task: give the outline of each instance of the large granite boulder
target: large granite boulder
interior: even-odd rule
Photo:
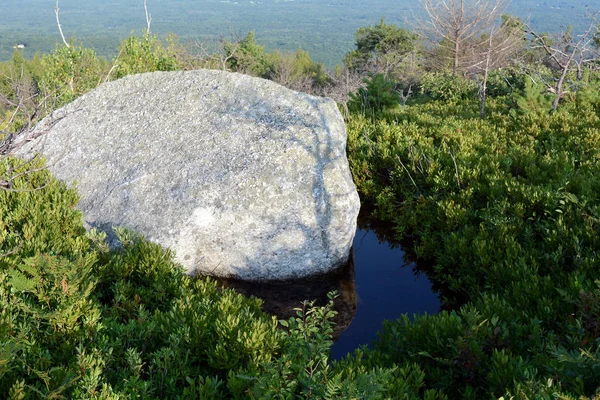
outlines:
[[[344,123],[334,101],[292,91],[272,82],[243,75],[209,70],[184,72],[153,73],[130,76],[101,86],[54,113],[39,124],[38,130],[48,128],[47,132],[21,149],[21,155],[42,152],[53,175],[70,184],[74,182],[81,196],[80,205],[87,226],[110,232],[113,226],[126,226],[175,251],[176,258],[188,271],[251,280],[287,279],[331,271],[347,262],[354,234],[360,204],[346,158],[346,133]]]

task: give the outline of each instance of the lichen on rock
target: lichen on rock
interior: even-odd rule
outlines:
[[[81,197],[80,205],[87,226],[110,231],[112,226],[124,226],[139,232],[149,239],[172,249],[189,273],[200,273],[251,280],[287,279],[331,271],[347,262],[355,230],[360,202],[347,164],[345,124],[333,100],[292,91],[272,82],[239,74],[208,70],[182,72],[158,72],[131,76],[102,85],[51,115],[48,119],[59,119],[48,132],[22,149],[21,153],[41,152],[47,159],[50,170],[59,178],[70,184],[75,182]]]

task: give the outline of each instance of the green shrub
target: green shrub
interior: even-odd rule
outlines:
[[[455,308],[456,312],[416,318],[411,322],[407,316],[385,325],[373,352],[367,355],[368,364],[388,367],[406,362],[415,362],[424,370],[424,387],[439,389],[452,398],[498,397],[511,393],[570,393],[577,396],[593,396],[598,388],[598,356],[600,341],[597,327],[599,299],[595,282],[600,276],[597,268],[600,180],[600,135],[598,114],[582,104],[566,104],[556,113],[541,112],[509,113],[503,99],[489,99],[493,111],[487,120],[478,120],[476,110],[454,103],[453,99],[404,108],[374,120],[353,114],[348,121],[350,165],[363,198],[374,204],[376,217],[392,222],[399,237],[412,236],[415,255],[429,266],[426,274],[445,289],[441,293],[447,306]]]
[[[141,73],[159,71],[172,71],[180,69],[176,55],[163,45],[163,43],[154,35],[146,33],[141,36],[136,36],[132,35],[121,42],[118,55],[112,63],[115,65],[113,75],[110,76],[117,79],[127,75]]]
[[[256,41],[254,32],[250,31],[242,40],[235,42],[224,42],[224,56],[227,61],[227,65],[230,70],[254,76],[265,78],[272,76],[275,66],[276,56],[265,52],[264,46],[259,45]]]
[[[186,277],[169,252],[128,230],[116,229],[122,247],[109,250],[101,233],[84,230],[75,192],[51,177],[39,159],[29,163],[5,157],[0,159],[0,375],[0,392],[11,398],[202,398],[410,399],[485,398],[594,398],[600,391],[600,299],[598,260],[600,209],[600,115],[597,75],[588,71],[576,83],[578,91],[564,97],[558,111],[549,115],[550,103],[544,88],[524,75],[499,70],[490,76],[487,119],[478,119],[475,83],[439,74],[424,75],[422,87],[427,103],[399,108],[393,83],[375,74],[352,100],[353,113],[348,120],[348,153],[353,176],[364,201],[374,204],[374,216],[392,224],[399,238],[410,237],[413,255],[423,262],[427,275],[444,290],[440,293],[448,310],[432,316],[403,317],[385,324],[372,350],[362,348],[338,362],[330,363],[332,303],[320,308],[307,301],[289,321],[279,321],[262,313],[260,300],[240,296],[208,279]],[[25,88],[54,96],[55,107],[69,101],[100,83],[107,66],[88,49],[64,46],[40,60],[45,72],[17,58],[12,61],[29,71]],[[113,75],[180,68],[176,54],[151,35],[124,40]],[[230,68],[271,77],[277,62],[251,36],[226,48]],[[310,75],[318,85],[327,81],[321,67],[300,50],[291,62],[293,80]],[[0,80],[0,89],[11,100],[7,79]],[[26,122],[24,113],[9,129],[16,129]],[[3,116],[14,112],[4,107]]]
[[[363,79],[366,86],[359,88],[356,93],[351,93],[348,105],[350,110],[362,112],[368,115],[373,115],[381,113],[386,110],[396,107],[400,104],[400,95],[395,90],[396,85],[394,81],[385,78],[384,74],[375,74]]]
[[[477,84],[473,81],[446,73],[424,73],[420,80],[420,84],[422,92],[433,100],[440,100],[449,103],[458,103],[465,100],[475,100],[477,95]]]
[[[43,169],[44,163],[38,159],[28,162],[19,159],[0,157],[0,179],[12,182],[9,189],[0,189],[0,253],[5,255],[0,260],[0,269],[14,268],[26,259],[41,254],[45,254],[75,258],[85,252],[89,247],[81,219],[81,213],[75,209],[78,199],[77,192],[66,188],[65,184],[53,179],[48,171]]]
[[[28,165],[19,160],[4,157],[0,162],[0,174],[17,173],[10,190],[0,190],[0,207],[3,227],[0,245],[4,255],[0,259],[0,392],[16,399],[61,398],[88,399],[170,398],[235,399],[300,398],[310,399],[389,398],[392,393],[403,393],[416,398],[423,375],[416,365],[403,368],[367,368],[356,362],[334,368],[329,361],[329,349],[331,345],[333,296],[326,307],[314,307],[314,303],[306,302],[297,311],[297,317],[281,322],[263,313],[260,299],[246,298],[232,290],[221,288],[212,279],[184,276],[181,266],[174,263],[170,252],[126,229],[115,229],[121,246],[110,251],[104,242],[104,234],[83,229],[81,215],[74,207],[77,201],[76,193],[52,177],[38,159]]]
[[[68,46],[57,45],[53,53],[43,56],[41,61],[44,72],[39,82],[39,86],[43,95],[48,97],[48,112],[70,102],[94,88],[102,82],[103,72],[107,67],[107,63],[98,58],[94,50],[72,43]]]
[[[393,77],[399,80],[411,80],[414,71],[409,71],[410,67],[406,66],[405,58],[418,47],[417,43],[418,35],[406,29],[400,28],[392,24],[386,24],[383,17],[378,25],[360,28],[355,33],[355,49],[346,54],[344,58],[344,63],[350,70],[363,73],[368,72],[381,72],[387,77]]]

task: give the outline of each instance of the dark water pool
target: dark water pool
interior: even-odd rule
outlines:
[[[433,293],[431,283],[424,274],[415,274],[414,264],[406,264],[404,260],[404,251],[398,246],[394,246],[387,242],[379,240],[373,231],[358,229],[353,243],[354,255],[354,269],[357,310],[353,320],[332,347],[332,359],[338,359],[362,345],[373,341],[384,320],[392,320],[407,312],[409,315],[426,313],[431,314],[438,312],[440,308],[440,304],[437,294]]]
[[[368,344],[374,340],[385,319],[392,320],[407,312],[409,315],[426,313],[430,314],[438,312],[440,308],[440,302],[425,274],[414,274],[414,264],[405,264],[404,253],[398,245],[393,245],[384,240],[379,240],[371,226],[368,230],[358,228],[353,245],[354,260],[344,268],[331,274],[287,281],[269,282],[250,282],[231,280],[221,280],[222,284],[248,296],[253,295],[262,299],[264,311],[285,320],[297,314],[293,309],[300,306],[303,300],[316,300],[317,305],[327,304],[327,293],[336,290],[340,296],[336,299],[334,309],[338,314],[334,320],[335,324],[333,336],[336,341],[332,348],[332,359],[339,359],[360,346]],[[380,238],[387,235],[378,231]]]

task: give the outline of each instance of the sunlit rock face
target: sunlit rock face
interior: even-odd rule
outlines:
[[[337,106],[332,100],[295,92],[269,81],[221,71],[198,70],[185,72],[160,72],[130,76],[101,86],[54,113],[40,124],[40,128],[49,127],[48,132],[24,148],[23,153],[39,151],[47,158],[50,170],[59,178],[70,184],[74,182],[81,196],[80,208],[88,227],[96,227],[110,233],[113,226],[125,226],[174,251],[177,259],[189,272],[251,280],[276,280],[308,276],[333,270],[347,263],[360,205],[346,157],[346,129]]]

